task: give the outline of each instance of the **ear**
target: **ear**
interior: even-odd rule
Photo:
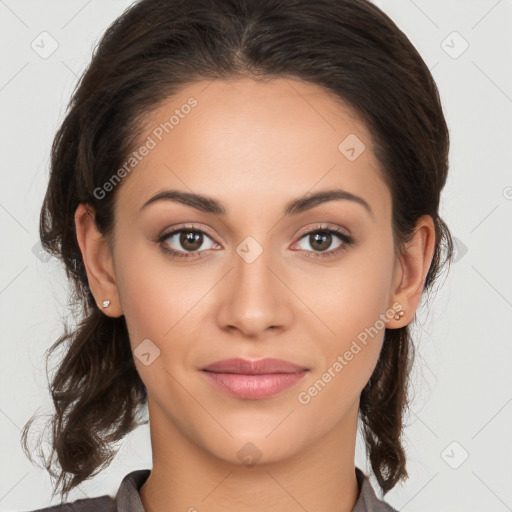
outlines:
[[[392,304],[399,303],[405,315],[398,319],[392,318],[385,327],[392,329],[402,327],[413,321],[415,313],[420,302],[427,274],[433,258],[435,247],[435,228],[432,216],[424,215],[417,220],[413,238],[404,248],[396,263],[393,279]]]
[[[123,314],[119,298],[113,265],[111,251],[105,238],[99,233],[95,221],[95,212],[89,204],[81,203],[77,208],[75,214],[75,223],[77,239],[82,255],[90,289],[100,310],[111,317],[117,317]],[[109,306],[105,309],[102,304],[104,300],[110,300]]]

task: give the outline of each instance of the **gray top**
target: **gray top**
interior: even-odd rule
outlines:
[[[145,512],[139,494],[139,490],[150,475],[150,469],[136,470],[126,475],[121,483],[115,499],[107,495],[99,497],[93,498],[80,499],[70,503],[58,505],[42,509],[38,509],[31,512]],[[358,498],[352,512],[398,512],[393,508],[388,504],[378,499],[374,491],[368,478],[360,469],[355,467],[356,477],[360,490]]]

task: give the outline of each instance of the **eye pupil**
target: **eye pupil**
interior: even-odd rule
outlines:
[[[189,231],[182,231],[180,238],[180,243],[183,248],[190,251],[194,251],[200,248],[203,242],[202,237],[202,233]],[[191,246],[188,245],[190,242]]]
[[[316,233],[312,235],[314,242],[310,245],[314,248],[321,251],[328,249],[332,242],[332,235],[329,233],[322,234],[320,233]],[[317,241],[320,245],[320,247],[317,246]],[[327,239],[328,243],[326,245],[325,242]],[[323,242],[324,246],[321,246]]]

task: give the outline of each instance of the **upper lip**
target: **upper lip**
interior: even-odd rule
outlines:
[[[217,361],[201,369],[219,373],[231,373],[256,375],[257,374],[288,373],[296,373],[309,369],[285,360],[272,358],[265,358],[253,361],[240,358],[226,359]]]

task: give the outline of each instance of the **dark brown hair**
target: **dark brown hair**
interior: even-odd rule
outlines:
[[[92,206],[99,231],[110,241],[114,227],[113,207],[118,187],[99,200],[94,193],[121,167],[141,133],[142,119],[160,103],[193,81],[250,77],[259,80],[287,77],[318,85],[348,103],[367,125],[384,180],[392,193],[394,247],[400,249],[412,237],[417,219],[429,214],[435,222],[436,242],[434,257],[424,284],[429,290],[446,262],[452,259],[451,233],[438,214],[441,192],[447,178],[449,138],[438,91],[429,69],[406,36],[385,13],[366,0],[146,0],[134,3],[106,30],[71,98],[66,116],[53,141],[49,182],[40,216],[40,237],[44,249],[61,260],[74,287],[71,299],[79,307],[80,321],[72,330],[66,327],[63,335],[50,347],[48,356],[60,348],[65,352],[49,385],[56,412],[51,419],[52,451],[45,463],[62,495],[110,463],[116,451],[113,445],[140,424],[136,415],[144,409],[148,393],[135,368],[124,316],[114,319],[101,313],[89,288],[75,229],[74,214],[80,202]],[[413,348],[408,326],[386,331],[379,361],[360,398],[360,418],[370,464],[384,494],[407,475],[405,454],[401,439]],[[34,416],[23,429],[23,447],[29,456],[27,433]]]

